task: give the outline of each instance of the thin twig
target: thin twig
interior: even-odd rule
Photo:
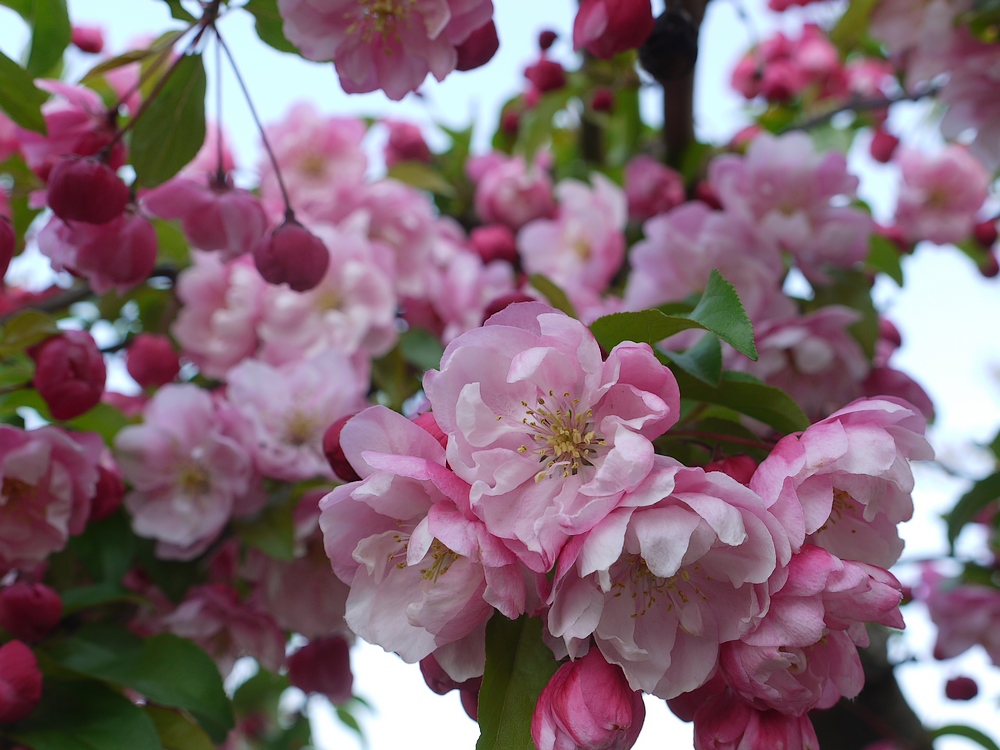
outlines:
[[[856,99],[841,106],[825,113],[793,124],[780,131],[782,133],[797,130],[807,130],[828,123],[837,115],[844,112],[860,112],[881,109],[896,103],[908,101],[917,101],[937,94],[940,90],[940,86],[932,86],[923,90],[892,97],[884,97],[873,99]]]

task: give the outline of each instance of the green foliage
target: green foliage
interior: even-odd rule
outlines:
[[[552,307],[565,313],[571,317],[577,317],[577,313],[574,306],[564,291],[553,282],[544,276],[537,274],[533,274],[529,277],[529,281],[532,287],[544,295],[547,301]]]
[[[665,350],[660,353],[671,363],[679,367],[689,374],[710,386],[716,387],[720,386],[722,375],[722,352],[720,340],[716,335],[707,332],[696,344],[684,352],[680,353]]]
[[[119,584],[130,568],[135,554],[135,544],[136,538],[131,531],[129,520],[124,511],[120,510],[106,518],[89,523],[84,533],[71,539],[69,545],[78,554],[94,582],[115,585]]]
[[[147,713],[127,699],[96,680],[81,680],[61,681],[48,676],[45,681],[41,703],[28,719],[11,727],[6,733],[15,740],[37,750],[163,750],[155,725]]]
[[[190,13],[183,8],[180,0],[161,0],[169,6],[171,16],[176,19],[188,22],[192,22],[196,20]]]
[[[161,54],[182,36],[184,32],[179,30],[167,32],[154,41],[148,48],[127,51],[121,54],[102,61],[89,70],[81,79],[81,83],[88,84],[95,82],[101,79],[105,73],[136,62],[143,63],[147,62],[150,58]]]
[[[409,363],[419,370],[424,371],[436,369],[440,366],[440,361],[443,354],[444,348],[439,338],[423,328],[411,328],[400,337],[400,347],[403,358]]]
[[[153,722],[164,750],[214,750],[215,746],[204,730],[177,711],[146,704],[143,709]]]
[[[454,198],[456,194],[454,186],[438,171],[433,166],[417,161],[405,161],[394,164],[387,172],[387,177],[407,184],[415,188],[446,197]]]
[[[34,310],[27,310],[16,315],[7,321],[0,332],[0,357],[7,357],[21,353],[27,349],[59,333],[55,320],[50,316],[42,312]]]
[[[513,622],[496,612],[487,625],[486,634],[486,665],[479,697],[479,719],[481,734],[475,750],[527,750],[534,747],[530,733],[531,716],[540,693],[559,666],[549,649],[542,640],[542,624],[540,619],[524,616]]]
[[[743,373],[728,371],[724,372],[719,387],[714,387],[695,377],[678,367],[673,369],[682,397],[686,399],[724,406],[765,423],[780,432],[786,434],[805,430],[810,424],[809,420],[792,398],[782,391],[764,384],[757,379]]]
[[[88,623],[80,628],[75,634],[46,648],[47,655],[64,668],[120,686],[134,689],[156,704],[188,711],[214,741],[222,742],[234,724],[232,708],[223,690],[222,679],[214,663],[209,656],[191,641],[169,634],[160,634],[142,640],[122,627],[106,623]]]
[[[894,243],[887,238],[877,233],[872,233],[870,241],[870,251],[865,265],[871,270],[884,273],[894,280],[899,286],[903,286],[904,280],[899,251]]]
[[[556,113],[564,109],[577,94],[576,88],[568,84],[562,88],[542,95],[536,105],[521,115],[520,125],[513,148],[514,152],[522,154],[527,162],[531,163],[537,151],[548,143],[552,136],[552,120]]]
[[[46,77],[61,62],[63,54],[71,39],[71,25],[65,0],[33,0],[33,12],[29,22],[32,27],[32,40],[26,68],[29,73],[36,77]]]
[[[948,540],[954,554],[954,544],[963,528],[970,522],[989,504],[1000,497],[1000,471],[975,483],[969,491],[965,493],[945,516]]]
[[[279,51],[294,54],[299,54],[298,49],[283,35],[283,22],[277,8],[277,0],[249,0],[242,8],[254,16],[255,22],[255,29],[258,36],[264,43]]]
[[[987,750],[1000,750],[1000,746],[987,735],[981,731],[969,726],[955,724],[938,728],[930,731],[929,734],[932,739],[936,739],[943,736],[959,736],[964,737],[976,743]]]
[[[878,0],[852,0],[847,6],[843,15],[831,31],[829,35],[831,41],[842,52],[846,52],[856,47],[867,33],[870,17]]]
[[[295,504],[290,497],[285,501],[270,505],[252,519],[239,521],[234,524],[237,535],[245,544],[260,550],[275,559],[290,561],[295,558],[295,545],[293,513]]]
[[[17,124],[26,129],[44,134],[46,129],[41,107],[48,97],[46,93],[36,87],[33,82],[33,76],[0,52],[0,108]]]
[[[182,56],[175,69],[133,128],[131,143],[131,160],[136,173],[137,183],[145,187],[154,187],[171,178],[195,157],[205,140],[205,103],[206,77],[200,54]]]

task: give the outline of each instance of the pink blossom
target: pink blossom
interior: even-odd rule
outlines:
[[[779,137],[762,134],[751,143],[744,157],[727,154],[718,157],[709,164],[709,180],[725,209],[741,214],[756,225],[761,235],[791,253],[804,273],[811,278],[823,280],[822,268],[827,264],[842,268],[850,267],[867,256],[872,223],[868,214],[853,208],[837,204],[835,200],[854,197],[858,179],[847,172],[845,156],[839,152],[817,153],[809,136],[801,132],[792,132]]]
[[[475,199],[475,211],[484,224],[503,224],[516,231],[532,220],[551,217],[555,210],[552,184],[547,172],[537,161],[529,168],[522,157],[505,157],[497,153],[470,159],[467,168],[470,176],[476,184]]]
[[[288,677],[291,684],[309,694],[322,694],[334,703],[342,703],[350,699],[352,693],[353,677],[350,666],[349,652],[350,644],[342,635],[328,638],[314,639],[288,657]]]
[[[668,700],[703,684],[715,668],[719,644],[740,638],[767,609],[767,594],[762,585],[791,554],[782,528],[755,493],[722,473],[677,466],[671,459],[660,458],[657,469],[586,535],[574,537],[559,560],[548,617],[549,632],[565,641],[572,657],[591,634],[607,660],[621,666],[631,686]]]
[[[729,690],[725,690],[699,708],[694,717],[694,750],[771,750],[776,747],[785,750],[819,750],[819,743],[809,716],[790,716],[773,710],[759,711],[752,708]]]
[[[50,553],[63,549],[69,536],[79,534],[83,531],[89,515],[98,477],[97,466],[98,454],[84,443],[72,439],[70,434],[57,427],[44,427],[36,430],[26,431],[0,424],[0,473],[2,480],[0,511],[0,562],[9,567],[30,567],[46,559]]]
[[[37,660],[31,649],[19,640],[12,640],[0,646],[0,725],[14,724],[28,717],[40,702],[43,689],[43,676],[38,666]]]
[[[490,21],[493,11],[491,0],[432,0],[417,4],[395,0],[377,6],[340,0],[279,0],[278,7],[284,22],[284,33],[309,60],[334,62],[343,90],[348,93],[361,93],[382,89],[390,99],[398,100],[420,86],[430,71],[439,82],[455,69],[459,59],[456,48],[474,32]]]
[[[629,161],[625,169],[625,192],[628,203],[628,215],[631,220],[643,222],[659,214],[665,213],[685,201],[685,190],[683,180],[680,174],[649,156],[639,154]]]
[[[548,572],[569,535],[586,531],[617,505],[625,492],[635,489],[653,467],[652,441],[677,421],[679,392],[671,372],[656,360],[649,346],[626,342],[614,348],[605,362],[593,336],[581,323],[536,302],[511,305],[488,320],[484,326],[459,336],[445,349],[440,371],[428,371],[423,383],[439,426],[449,436],[448,461],[453,470],[472,487],[470,498],[473,511],[484,520],[491,533],[503,538],[532,571]]]
[[[940,244],[960,242],[971,234],[976,223],[976,215],[986,198],[990,179],[984,167],[961,146],[951,145],[934,157],[904,146],[900,151],[898,159],[901,168],[902,180],[896,211],[895,221],[908,241],[928,240]]]
[[[913,478],[909,461],[931,459],[934,453],[924,436],[925,421],[920,412],[905,402],[886,397],[878,399],[860,399],[809,427],[803,434],[783,437],[756,471],[749,486],[761,495],[786,527],[795,549],[804,538],[839,557],[888,568],[898,559],[903,547],[895,525],[912,517]]]
[[[949,659],[958,656],[977,644],[983,646],[995,666],[1000,664],[1000,631],[996,626],[1000,613],[1000,590],[989,586],[962,583],[956,580],[950,580],[928,567],[922,573],[922,584],[917,593],[919,598],[925,601],[931,618],[938,630],[934,653],[936,659]]]
[[[254,359],[246,359],[227,373],[228,386],[225,398],[234,414],[234,430],[259,472],[265,476],[292,482],[318,477],[332,478],[332,472],[324,454],[322,446],[324,432],[336,419],[359,410],[364,405],[368,387],[367,378],[361,378],[348,358],[332,350],[310,358],[275,367]]]
[[[167,385],[159,390],[144,408],[144,424],[127,426],[120,431],[115,440],[116,455],[125,478],[133,487],[124,501],[132,516],[132,526],[137,535],[157,539],[159,557],[189,559],[201,553],[219,534],[243,496],[248,492],[252,466],[250,458],[237,441],[223,433],[216,408],[209,393],[193,385]]]
[[[419,127],[412,123],[401,121],[387,120],[383,122],[388,130],[388,138],[384,153],[386,166],[390,168],[399,162],[410,161],[429,162],[431,158],[431,153]]]
[[[194,263],[180,274],[177,284],[177,295],[183,304],[171,331],[186,354],[207,377],[222,378],[229,369],[257,350],[258,342],[256,327],[261,318],[262,300],[267,286],[254,267],[252,259],[247,255],[225,264],[216,254],[194,251],[192,255]]]
[[[573,45],[575,50],[585,49],[597,57],[610,60],[616,54],[641,46],[653,31],[654,22],[650,0],[582,0],[574,22]]]
[[[532,716],[531,729],[532,738],[538,750],[557,750],[570,747],[585,750],[627,750],[633,746],[641,730],[645,716],[645,709],[641,693],[630,688],[620,668],[607,662],[596,648],[578,660],[565,663],[554,674],[540,694]]]
[[[973,39],[966,29],[959,27],[956,31],[957,38],[951,52],[949,79],[939,94],[942,101],[949,106],[941,125],[941,131],[946,138],[955,139],[970,128],[975,128],[976,133],[968,149],[991,173],[1000,165],[1000,132],[997,127],[1000,122],[1000,101],[990,94],[1000,82],[1000,57],[997,53],[996,45]]]
[[[564,180],[556,187],[559,209],[555,219],[538,219],[524,226],[518,234],[518,248],[524,268],[528,273],[541,273],[571,294],[579,288],[602,293],[623,263],[625,250],[624,228],[627,220],[627,206],[625,196],[620,188],[602,175],[594,173],[591,179],[593,187],[575,180]]]
[[[19,146],[17,138],[18,134],[18,129],[12,120],[4,114],[0,112],[0,162],[4,162],[11,156],[19,151]],[[2,204],[0,204],[0,213],[5,213],[2,209]]]

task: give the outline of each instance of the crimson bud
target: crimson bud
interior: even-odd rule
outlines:
[[[31,649],[19,640],[13,640],[0,647],[0,724],[11,724],[26,718],[34,709],[40,700],[42,691],[42,675],[38,667],[37,660]]]
[[[353,677],[350,666],[349,643],[341,635],[313,640],[287,658],[288,677],[291,684],[309,694],[316,693],[324,695],[333,703],[343,703],[352,696]]]
[[[56,591],[43,584],[33,584],[22,581],[0,590],[0,625],[16,638],[29,642],[39,641],[55,628],[61,618],[63,605],[60,597]]]
[[[302,292],[312,289],[318,285],[325,275],[330,263],[330,254],[324,243],[289,215],[283,224],[262,240],[254,251],[255,266],[266,282],[276,285],[286,283],[295,291]]]
[[[53,417],[58,420],[68,420],[85,413],[99,402],[103,393],[106,379],[106,369],[103,357],[91,335],[84,331],[66,331],[30,349],[29,354],[35,362],[34,386],[46,403]]]
[[[103,31],[100,27],[92,26],[73,26],[71,36],[71,43],[79,49],[84,52],[92,54],[99,54],[103,51],[104,45]]]
[[[985,249],[991,248],[998,238],[998,233],[996,220],[987,220],[976,224],[973,231],[974,237],[979,245]]]
[[[558,37],[557,32],[550,30],[544,30],[539,33],[538,44],[541,51],[544,52],[551,48]]]
[[[724,473],[744,485],[748,486],[751,478],[755,472],[758,465],[756,461],[750,457],[745,455],[737,455],[709,463],[705,467],[705,471],[716,471]]]
[[[457,54],[457,61],[456,70],[465,71],[474,69],[486,64],[495,54],[499,47],[499,42],[495,22],[491,19],[488,23],[476,30],[462,43],[456,48]]]
[[[883,163],[888,163],[900,142],[898,138],[879,127],[875,132],[870,145],[870,152],[873,159],[878,162]]]
[[[948,699],[958,701],[970,701],[978,695],[978,686],[975,680],[966,676],[959,676],[948,680],[945,687],[945,694]]]
[[[323,440],[323,451],[332,469],[339,479],[345,482],[359,481],[360,477],[347,459],[340,442],[340,434],[347,421],[355,415],[351,414],[340,418],[327,428]]]
[[[489,304],[484,312],[483,317],[484,321],[489,319],[493,315],[505,309],[511,304],[522,302],[536,302],[536,299],[521,292],[511,292],[495,299]]]
[[[566,74],[562,65],[555,61],[541,57],[539,61],[525,69],[524,75],[534,86],[539,93],[544,93],[560,89],[566,85]]]
[[[125,493],[125,487],[121,472],[111,456],[110,452],[106,452],[98,465],[98,480],[95,490],[95,494],[91,501],[91,511],[88,521],[96,521],[109,516],[121,506]]]
[[[15,231],[11,222],[7,217],[0,215],[0,279],[4,276],[15,253],[16,249],[16,236]]]
[[[484,263],[489,263],[495,260],[500,260],[513,263],[517,260],[516,240],[514,232],[507,226],[498,224],[475,227],[470,234],[470,238],[473,248],[481,257]]]
[[[573,42],[575,51],[584,48],[596,57],[608,59],[621,52],[641,46],[653,31],[654,21],[650,0],[582,0],[574,23]]]
[[[996,255],[992,252],[987,252],[984,259],[979,262],[979,268],[981,275],[985,278],[994,278],[1000,275],[1000,265]]]
[[[178,375],[180,368],[179,357],[167,336],[143,333],[137,336],[127,349],[126,367],[133,379],[143,388],[159,387],[171,382]]]
[[[615,98],[613,92],[608,88],[603,87],[596,90],[592,98],[591,105],[594,111],[603,112],[613,112],[615,104]]]
[[[48,204],[59,218],[65,221],[79,221],[95,224],[104,224],[123,214],[130,197],[130,190],[108,165],[94,159],[69,156],[59,161],[50,172],[48,182]]]

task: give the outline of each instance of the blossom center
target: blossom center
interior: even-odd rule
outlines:
[[[309,415],[299,411],[295,411],[291,416],[285,426],[284,435],[286,441],[290,444],[296,447],[300,447],[310,442],[314,436],[315,430],[315,422]]]
[[[5,504],[28,498],[34,493],[36,488],[19,479],[7,477],[3,479],[2,489],[0,489],[0,504]]]
[[[696,600],[707,601],[707,597],[687,568],[680,568],[675,575],[667,577],[658,576],[650,570],[645,560],[639,554],[630,554],[625,557],[611,587],[614,597],[618,598],[627,593],[636,605],[631,618],[643,617],[658,600],[666,599],[667,612],[672,610],[676,604],[680,609]],[[701,566],[697,564],[692,567],[695,575],[699,574]]]
[[[397,26],[406,22],[415,0],[360,0],[360,19],[351,24],[346,32],[350,35],[360,32],[363,43],[367,44],[372,42],[376,37],[380,37],[387,42],[391,34],[398,40]]]
[[[422,578],[433,583],[446,573],[451,566],[460,556],[435,538],[432,543],[430,551],[431,558],[427,567],[421,569]]]
[[[580,399],[572,399],[569,391],[557,398],[550,389],[548,402],[541,396],[536,399],[536,404],[531,408],[526,400],[520,402],[527,412],[521,423],[529,428],[535,446],[532,450],[526,445],[519,446],[518,453],[534,453],[545,466],[535,477],[536,482],[561,472],[563,477],[576,476],[582,466],[592,466],[598,447],[605,445],[605,440],[597,436],[594,426],[592,409],[579,410]]]
[[[178,485],[184,494],[191,495],[200,495],[207,494],[211,488],[211,482],[208,474],[200,464],[192,462],[185,465],[181,468],[178,479]]]
[[[856,509],[854,498],[846,491],[839,489],[833,489],[833,498],[830,516],[827,520],[815,533],[820,533],[844,518],[845,513],[853,514]]]

